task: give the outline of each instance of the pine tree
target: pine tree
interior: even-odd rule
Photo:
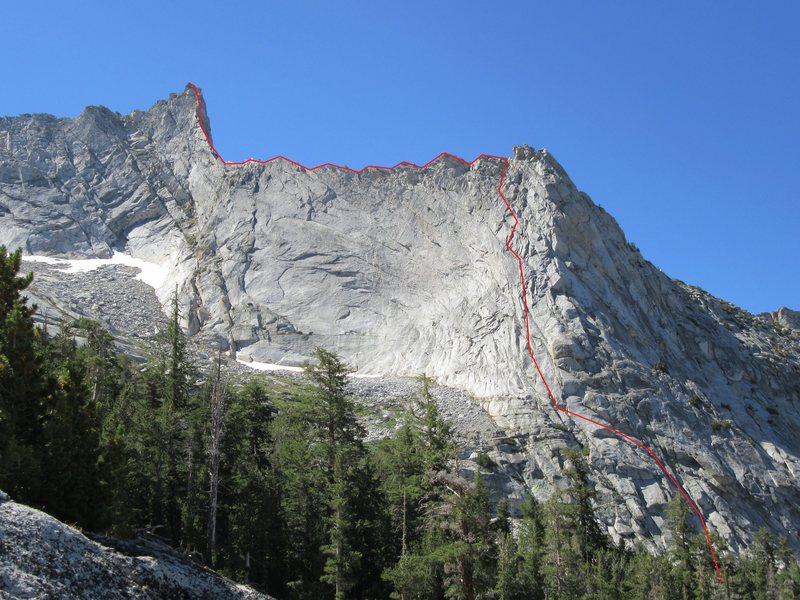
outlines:
[[[569,464],[563,471],[565,476],[569,479],[570,485],[561,493],[574,508],[573,513],[575,532],[578,537],[577,542],[578,546],[581,550],[583,562],[588,566],[596,552],[609,546],[607,538],[602,532],[595,518],[592,503],[596,496],[596,492],[588,484],[588,467],[582,453],[576,449],[565,449],[564,455]]]
[[[452,429],[440,414],[435,400],[431,391],[432,380],[425,375],[421,375],[417,378],[420,386],[419,394],[415,400],[412,412],[416,425],[419,429],[422,443],[426,454],[425,459],[426,466],[432,473],[446,468],[448,463],[455,453],[455,446],[452,433]]]
[[[429,553],[429,559],[441,565],[444,575],[445,597],[460,600],[473,600],[489,593],[495,586],[496,566],[490,523],[491,514],[488,491],[480,475],[476,473],[472,481],[467,480],[455,471],[440,471],[433,480],[442,490],[441,499],[430,508],[430,526],[440,529],[442,533],[441,543]]]
[[[126,481],[128,477],[122,430],[115,418],[124,381],[129,377],[127,362],[116,353],[113,338],[98,322],[82,318],[72,322],[61,322],[58,333],[47,345],[48,362],[61,393],[55,398],[68,394],[73,398],[61,408],[67,416],[57,418],[63,431],[66,422],[71,422],[76,442],[84,456],[84,466],[70,469],[66,486],[71,489],[65,493],[55,492],[59,497],[66,498],[76,493],[76,482],[81,481],[92,490],[85,502],[76,502],[85,510],[91,505],[91,521],[75,521],[92,528],[130,533],[128,528]],[[64,459],[63,455],[48,462],[53,465]],[[82,344],[76,344],[76,335],[81,338]],[[78,450],[69,450],[66,454],[74,454]]]
[[[281,498],[280,513],[284,519],[285,555],[285,585],[291,598],[320,598],[329,597],[329,588],[320,580],[324,575],[325,556],[320,549],[328,542],[326,516],[328,483],[327,474],[327,453],[312,437],[310,413],[305,403],[295,400],[286,400],[279,404],[279,411],[270,430],[275,444],[274,456],[276,475],[279,482]]]
[[[356,538],[355,530],[358,524],[359,517],[354,510],[355,498],[349,485],[354,476],[352,460],[358,461],[358,457],[351,456],[347,448],[338,448],[335,455],[333,479],[329,491],[329,504],[331,512],[329,523],[329,542],[321,547],[326,556],[324,581],[333,586],[335,600],[342,600],[351,597],[351,591],[357,583],[358,573],[363,555],[354,542]]]
[[[184,408],[189,399],[193,369],[188,360],[186,348],[187,344],[186,337],[181,327],[181,316],[177,292],[176,290],[172,299],[172,313],[168,324],[166,340],[168,351],[168,365],[165,371],[166,384],[163,391],[165,403],[171,404],[173,409],[179,412]]]
[[[441,417],[430,389],[431,383],[429,377],[419,376],[420,390],[412,405],[404,411],[401,425],[395,434],[381,442],[376,453],[376,461],[394,524],[398,532],[398,553],[400,557],[405,556],[409,549],[421,536],[422,519],[424,504],[432,499],[434,488],[431,482],[432,475],[445,468],[454,451],[450,428]]]
[[[452,511],[452,493],[436,479],[447,475],[448,464],[455,452],[451,429],[441,416],[431,391],[432,381],[424,375],[419,377],[419,392],[403,415],[402,424],[393,437],[381,442],[376,453],[376,462],[387,500],[395,534],[392,546],[397,562],[384,572],[384,579],[390,582],[395,590],[391,597],[407,599],[435,597],[435,590],[441,587],[443,563],[436,551],[449,542],[442,520],[437,521],[443,510]],[[460,486],[469,483],[459,479]]]
[[[274,454],[275,446],[272,431],[276,411],[265,388],[256,382],[251,382],[231,395],[230,410],[225,444],[229,470],[227,474],[228,535],[224,551],[226,562],[225,572],[235,578],[279,597],[287,596],[287,590],[283,585],[286,572],[285,557],[285,545],[279,481]]]
[[[274,424],[276,466],[282,491],[282,511],[286,519],[287,558],[291,565],[287,586],[295,597],[315,597],[331,589],[337,597],[374,597],[383,594],[384,584],[380,576],[386,562],[383,532],[387,528],[384,519],[384,500],[363,442],[365,433],[356,416],[355,406],[346,393],[348,367],[334,354],[318,347],[314,353],[316,363],[306,368],[309,385],[297,400],[283,403]]]
[[[563,453],[567,463],[564,469],[569,485],[552,496],[545,505],[544,512],[546,527],[545,544],[546,550],[542,568],[546,595],[576,597],[585,594],[592,596],[597,592],[593,589],[597,576],[593,571],[598,553],[609,548],[608,540],[600,529],[594,516],[592,504],[595,494],[588,481],[588,468],[582,453],[574,449],[568,449]]]
[[[714,600],[720,597],[720,593],[725,589],[720,586],[714,562],[710,554],[707,541],[704,533],[700,532],[691,537],[691,550],[693,569],[693,599],[698,600]],[[717,553],[720,569],[725,570],[725,544],[721,537],[712,533],[712,544]]]
[[[362,555],[352,542],[353,515],[350,509],[352,489],[347,485],[354,475],[352,468],[354,463],[359,464],[364,452],[361,442],[365,434],[363,428],[357,421],[354,407],[347,397],[346,392],[348,368],[336,355],[322,348],[316,348],[314,353],[317,363],[306,366],[306,374],[314,387],[312,398],[312,414],[313,422],[326,462],[325,469],[328,485],[328,542],[321,547],[326,557],[324,581],[333,586],[336,600],[345,598],[354,584],[355,573],[359,566]]]
[[[619,545],[603,548],[596,550],[590,566],[590,575],[592,579],[591,588],[593,596],[599,600],[615,600],[623,596],[626,590],[625,583],[629,575],[631,556],[623,539]]]
[[[521,520],[520,544],[515,538],[512,532],[511,517],[508,502],[505,498],[498,503],[493,528],[495,535],[494,543],[497,556],[497,577],[494,591],[499,600],[535,600],[540,597],[538,586],[538,565],[526,561],[531,559],[538,550],[534,550],[527,544],[536,543],[530,535],[533,523],[528,519],[535,516],[535,501],[530,496],[523,507],[523,515]],[[527,556],[523,556],[522,549],[524,543]],[[536,575],[527,571],[532,568]]]
[[[4,247],[0,247],[0,485],[21,501],[41,507],[57,517],[86,527],[97,528],[104,526],[106,517],[102,483],[101,448],[102,419],[97,397],[87,387],[92,347],[77,349],[70,326],[63,323],[54,341],[50,342],[44,332],[32,323],[35,307],[29,307],[20,293],[32,282],[32,275],[18,277],[22,253],[7,254]]]
[[[583,551],[575,542],[578,537],[576,533],[577,512],[575,506],[560,499],[556,492],[543,506],[544,520],[546,526],[545,537],[545,550],[542,571],[546,597],[563,598],[579,597],[583,593],[586,575],[582,559]]]
[[[162,519],[169,537],[174,545],[200,545],[196,528],[191,537],[182,530],[185,523],[195,523],[201,521],[199,504],[191,501],[198,488],[198,473],[205,470],[199,467],[203,464],[200,423],[207,422],[202,414],[203,406],[199,396],[193,391],[194,368],[188,357],[186,336],[181,327],[181,315],[176,291],[172,301],[172,312],[166,334],[166,354],[161,363],[161,386],[159,390],[159,404],[156,416],[157,428],[161,437],[160,465],[163,475],[164,495],[161,499]],[[186,494],[191,489],[192,495]]]
[[[792,554],[791,548],[785,538],[779,538],[775,550],[775,555],[776,559],[781,565],[776,577],[776,589],[778,597],[782,600],[795,600],[800,599],[800,563]]]
[[[406,411],[402,424],[393,437],[383,440],[378,447],[376,458],[379,473],[387,499],[392,520],[399,541],[396,545],[399,559],[406,555],[410,546],[417,539],[421,506],[425,491],[426,467],[421,445],[421,437],[413,422],[411,411]]]
[[[667,519],[667,529],[671,532],[670,555],[675,564],[672,570],[673,584],[680,598],[684,600],[691,600],[694,596],[693,592],[694,566],[692,558],[692,547],[691,540],[696,531],[691,521],[691,514],[687,504],[680,495],[676,495],[668,504],[666,509]]]
[[[510,531],[499,531],[496,538],[497,556],[497,578],[495,588],[496,597],[500,600],[527,600],[531,597],[525,587],[525,581],[522,576],[522,558],[518,551],[517,543]]]
[[[443,569],[434,551],[444,543],[442,532],[434,529],[426,529],[422,531],[421,536],[395,564],[385,569],[383,576],[392,586],[395,591],[391,593],[391,598],[406,600],[432,600],[441,598],[443,593]]]
[[[206,421],[202,415],[200,397],[193,389],[194,369],[186,353],[186,338],[180,327],[180,314],[175,296],[171,319],[165,335],[157,340],[146,364],[120,394],[126,405],[122,421],[127,426],[126,445],[130,458],[130,503],[137,525],[167,538],[174,546],[205,547],[205,536],[200,523],[203,519],[203,503],[197,501],[198,479],[204,473],[202,451],[202,426]]]
[[[122,369],[114,345],[113,337],[97,322],[86,318],[81,318],[70,327],[70,331],[80,334],[86,341],[77,351],[77,355],[85,367],[84,380],[90,394],[92,403],[97,406],[103,417],[111,410],[121,390],[120,377]]]
[[[771,533],[765,528],[761,528],[755,533],[752,549],[754,565],[752,576],[755,600],[772,600],[777,598],[776,583],[776,573],[777,569],[776,558],[776,547]]]
[[[32,274],[23,277],[18,276],[21,262],[21,250],[8,254],[4,246],[0,246],[0,487],[16,499],[37,506],[43,506],[42,492],[45,486],[41,473],[42,465],[43,429],[54,399],[52,385],[46,378],[41,330],[35,327],[31,319],[36,307],[30,307],[21,293],[32,282]]]
[[[100,449],[101,422],[96,405],[85,383],[85,366],[73,350],[70,356],[64,357],[57,374],[57,386],[55,391],[52,411],[43,430],[44,474],[48,483],[43,496],[46,509],[57,518],[96,530],[105,524],[103,498],[101,490]]]
[[[753,575],[756,569],[753,558],[745,555],[737,559],[735,569],[727,576],[726,583],[730,590],[730,598],[744,598],[751,600],[755,597],[754,579]]]
[[[216,564],[218,540],[217,522],[219,510],[220,483],[222,476],[223,444],[226,431],[226,422],[228,418],[228,391],[227,382],[222,378],[221,367],[222,360],[220,351],[218,355],[211,385],[210,398],[209,432],[207,449],[208,463],[209,493],[207,531],[207,545],[209,556],[209,563],[212,567]]]
[[[454,456],[454,445],[450,429],[439,413],[431,391],[431,381],[426,377],[421,377],[419,394],[394,440],[386,443],[378,455],[382,462],[385,481],[411,482],[404,499],[413,498],[414,519],[407,519],[408,526],[399,528],[408,535],[401,539],[400,560],[383,575],[394,585],[396,598],[434,598],[443,593],[447,598],[472,599],[494,595],[497,561],[496,535],[510,535],[510,527],[502,512],[494,531],[490,525],[491,513],[487,488],[478,473],[472,481],[465,479],[451,461]],[[403,485],[394,485],[387,497],[396,499],[403,498]],[[393,461],[381,456],[395,449],[400,450]],[[408,501],[404,510],[401,504],[394,513],[409,516]],[[395,480],[386,477],[386,473],[395,474]]]
[[[541,509],[533,495],[528,495],[521,507],[519,547],[519,553],[521,558],[520,573],[520,584],[526,598],[533,600],[539,600],[545,597],[542,582],[542,567],[545,539],[545,526]]]
[[[333,480],[337,449],[354,443],[364,437],[363,427],[358,423],[353,405],[346,396],[347,376],[350,370],[336,355],[322,348],[315,348],[313,355],[317,362],[307,365],[305,372],[314,389],[311,399],[311,416],[318,441],[322,445],[327,461],[326,469],[329,482]]]
[[[650,555],[647,551],[640,547],[634,549],[629,569],[621,587],[620,593],[620,597],[631,600],[647,600],[652,596],[657,598],[657,595],[651,593],[655,587],[652,580],[655,571],[654,564],[656,558]]]

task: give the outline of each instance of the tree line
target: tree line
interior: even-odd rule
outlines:
[[[219,358],[209,372],[199,372],[189,359],[176,299],[167,329],[141,363],[116,352],[113,338],[92,320],[62,323],[53,337],[32,322],[33,310],[21,295],[33,277],[19,275],[21,256],[0,246],[0,488],[14,498],[85,529],[123,537],[156,535],[174,548],[232,578],[283,599],[452,599],[549,600],[602,598],[710,600],[800,598],[800,568],[787,543],[759,530],[749,554],[719,553],[725,584],[719,585],[705,542],[684,502],[673,500],[668,507],[669,550],[657,555],[609,538],[594,516],[595,495],[582,449],[563,450],[565,485],[542,504],[529,495],[514,519],[505,500],[494,504],[480,471],[472,472],[459,463],[452,430],[439,413],[427,378],[420,377],[417,397],[410,401],[393,435],[369,444],[354,402],[347,393],[348,367],[334,354],[318,347],[302,381],[280,385],[259,381],[237,384],[225,375]]]

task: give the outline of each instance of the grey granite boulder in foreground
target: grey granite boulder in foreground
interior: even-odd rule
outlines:
[[[75,529],[42,512],[14,502],[0,491],[0,598],[64,598],[88,600],[191,598],[212,600],[235,599],[270,599],[246,586],[236,584],[181,556],[165,545],[155,541],[121,542],[107,537],[100,542],[91,540]]]

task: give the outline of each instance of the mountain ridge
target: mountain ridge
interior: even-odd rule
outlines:
[[[530,433],[541,442],[527,449],[526,484],[537,496],[546,497],[560,479],[556,449],[577,443],[588,447],[600,498],[625,497],[633,500],[604,507],[603,520],[611,535],[661,546],[659,511],[670,493],[640,458],[572,420],[547,414],[547,390],[529,379],[533,364],[525,358],[523,311],[503,244],[511,225],[500,203],[489,201],[499,170],[489,159],[469,168],[435,159],[421,170],[367,171],[360,175],[326,169],[309,173],[290,163],[245,164],[226,171],[208,146],[193,103],[203,101],[188,85],[184,92],[126,117],[100,111],[84,111],[77,119],[43,123],[2,120],[0,131],[8,140],[0,152],[3,243],[34,253],[59,253],[72,256],[108,256],[115,248],[167,266],[170,276],[157,295],[164,305],[177,284],[189,331],[251,360],[300,365],[315,344],[333,348],[367,375],[409,375],[424,371],[444,384],[468,390],[503,428]],[[665,456],[714,529],[734,548],[749,543],[749,530],[759,523],[797,540],[797,442],[791,435],[799,396],[797,346],[791,330],[784,336],[767,317],[753,317],[666,277],[629,244],[613,218],[579,191],[551,154],[519,146],[508,161],[506,194],[521,216],[520,252],[531,302],[534,351],[563,406],[620,426]],[[737,435],[712,427],[717,421],[729,421]],[[776,423],[770,408],[786,417]]]

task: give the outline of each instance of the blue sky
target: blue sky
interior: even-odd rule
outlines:
[[[6,3],[0,25],[0,51],[4,57],[0,115],[43,111],[63,116],[76,116],[86,104],[102,104],[122,113],[148,106],[193,81],[204,89],[216,145],[227,160],[283,154],[307,165],[330,161],[355,167],[408,160],[422,163],[444,150],[469,159],[481,153],[509,155],[514,144],[549,148],[580,187],[613,215],[644,255],[671,276],[699,286],[757,313],[786,305],[800,310],[800,194],[797,179],[800,168],[800,5],[796,2],[580,2],[576,1],[442,2],[234,2],[235,9],[208,2],[161,2]]]

